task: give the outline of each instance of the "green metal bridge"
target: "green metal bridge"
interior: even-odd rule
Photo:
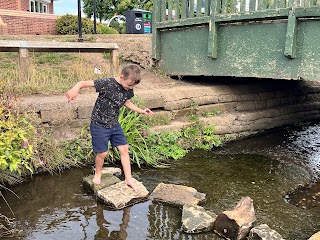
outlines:
[[[152,45],[153,57],[160,68],[170,75],[183,76],[226,76],[305,80],[320,80],[320,0],[154,0]]]

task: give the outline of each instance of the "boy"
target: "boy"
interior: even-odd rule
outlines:
[[[141,71],[139,66],[135,64],[128,64],[123,68],[119,77],[98,79],[93,81],[80,81],[70,90],[66,94],[68,101],[75,100],[81,88],[90,87],[95,87],[96,91],[99,93],[92,114],[90,128],[93,149],[97,154],[95,160],[95,174],[93,180],[94,184],[101,184],[101,173],[104,162],[104,160],[108,153],[108,141],[110,140],[112,146],[117,147],[120,153],[121,161],[125,177],[125,182],[128,186],[132,187],[134,191],[139,192],[138,187],[134,181],[131,174],[131,168],[129,154],[129,147],[121,127],[118,121],[119,111],[123,105],[132,110],[138,113],[149,115],[154,114],[151,110],[147,108],[143,110],[138,107],[129,100],[134,96],[133,89],[141,80]]]

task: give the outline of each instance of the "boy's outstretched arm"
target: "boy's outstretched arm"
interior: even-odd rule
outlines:
[[[80,89],[82,88],[89,87],[93,87],[94,85],[94,81],[90,80],[88,81],[80,81],[74,85],[75,86],[66,93],[66,97],[68,98],[68,102],[72,100],[75,100],[77,97]]]
[[[138,113],[147,115],[151,115],[154,113],[148,108],[142,109],[138,107],[129,100],[127,100],[124,105],[125,106],[130,109]]]

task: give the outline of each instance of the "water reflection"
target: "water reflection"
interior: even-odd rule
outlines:
[[[301,159],[302,158],[304,160],[303,163],[308,170],[309,170],[314,181],[319,180],[320,176],[320,126],[318,125],[311,126],[305,127],[301,130],[292,132],[291,135],[286,142],[287,147],[290,151]]]

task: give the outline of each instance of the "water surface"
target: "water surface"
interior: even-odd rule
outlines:
[[[257,224],[265,223],[277,231],[287,240],[302,240],[307,239],[314,233],[320,230],[320,207],[317,201],[312,205],[303,207],[298,205],[299,199],[309,196],[306,189],[295,190],[299,184],[312,182],[313,194],[320,192],[318,180],[319,176],[319,158],[320,123],[311,126],[295,129],[286,129],[231,143],[225,146],[215,149],[211,152],[199,151],[193,151],[181,160],[174,162],[169,169],[133,169],[135,177],[144,183],[150,193],[160,182],[186,185],[195,188],[199,191],[207,194],[207,200],[203,207],[218,214],[223,211],[232,209],[243,196],[250,196],[253,200],[257,218]],[[113,211],[95,199],[95,197],[84,192],[82,188],[82,178],[91,173],[91,167],[69,170],[57,176],[44,175],[36,176],[31,180],[12,189],[20,199],[9,193],[5,195],[15,214],[15,226],[23,231],[21,236],[13,239],[107,239],[152,240],[187,239],[193,240],[220,239],[215,233],[194,234],[186,234],[181,231],[181,209],[149,201],[143,202],[119,211]],[[2,200],[0,204],[2,213],[12,216]]]

